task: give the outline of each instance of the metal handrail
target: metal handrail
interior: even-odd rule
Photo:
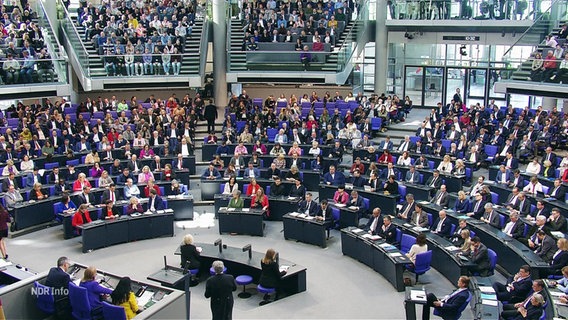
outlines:
[[[52,31],[55,36],[54,36],[56,44],[58,45],[58,49],[63,52],[63,47],[60,42],[55,32],[56,32],[49,16],[46,12],[45,8],[42,2],[43,1],[37,1],[37,6],[40,8],[43,13],[43,18],[46,20],[49,27]],[[52,50],[51,54],[52,53],[58,56],[60,55],[53,50]]]
[[[72,20],[70,15],[67,9],[63,5],[63,8],[65,12],[65,19],[69,19],[68,20],[72,27],[75,34],[79,40],[81,40],[81,36],[78,31],[73,20]],[[89,56],[89,53],[85,46],[84,47],[83,41],[79,41],[79,43],[84,52],[88,59]]]
[[[546,16],[545,13],[550,12],[552,8],[557,2],[561,2],[566,0],[553,0],[550,6],[545,12],[541,13],[539,17],[534,21],[532,25],[525,30],[521,35],[509,48],[503,55],[504,56],[505,56],[510,53],[511,50],[523,39],[525,35],[531,31],[535,25],[541,21],[543,21],[545,16]]]
[[[346,36],[344,41],[338,49],[338,50],[334,51],[338,56],[342,51],[346,51],[349,49],[345,48],[348,44],[348,42],[353,42],[349,40],[355,38],[355,40],[357,39],[356,34],[354,38],[353,32],[354,33],[355,28],[351,28]],[[369,5],[369,0],[365,0],[357,13],[357,17],[354,19],[355,23],[356,24],[360,17],[366,12]],[[349,61],[355,51],[355,47],[354,46],[348,56],[343,60],[348,61]],[[339,65],[340,61],[338,61]]]

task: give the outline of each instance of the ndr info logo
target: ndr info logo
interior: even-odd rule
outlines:
[[[39,287],[31,287],[32,295],[38,296],[45,295],[63,296],[67,296],[69,292],[70,291],[66,288],[59,288]]]

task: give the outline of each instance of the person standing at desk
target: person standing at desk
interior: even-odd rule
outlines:
[[[65,319],[71,318],[71,309],[68,298],[68,286],[71,279],[69,274],[67,273],[70,265],[70,261],[67,257],[63,256],[57,259],[57,266],[50,269],[45,281],[45,285],[54,289],[55,308],[58,318]]]
[[[328,206],[328,201],[324,199],[320,202],[320,207],[316,215],[316,220],[321,221],[323,221],[326,228],[326,239],[329,239],[330,234],[330,230],[333,225],[333,221],[334,221],[331,207]]]
[[[230,208],[240,209],[243,208],[244,204],[244,202],[242,198],[240,197],[241,195],[241,191],[239,190],[235,190],[232,195],[232,197],[229,202],[227,207]]]
[[[122,277],[119,281],[116,287],[111,294],[112,304],[123,307],[125,311],[127,320],[134,318],[136,314],[142,311],[137,302],[136,297],[131,287],[131,279],[128,277]]]
[[[78,227],[86,223],[88,223],[92,222],[88,209],[88,205],[84,203],[79,206],[79,207],[78,211],[73,215],[72,221],[72,225],[75,229],[76,234],[79,235],[81,234],[81,230]]]
[[[312,199],[312,194],[308,191],[305,196],[305,200],[299,202],[299,211],[300,213],[304,213],[310,216],[315,216],[316,213],[318,209],[318,204],[314,201]]]
[[[201,250],[194,245],[194,237],[190,234],[186,234],[183,239],[183,243],[180,247],[181,257],[181,265],[183,269],[187,266],[187,270],[200,269],[200,256]]]
[[[266,288],[274,288],[276,291],[275,301],[276,299],[277,301],[279,293],[280,295],[282,290],[280,283],[281,278],[286,274],[286,271],[280,271],[278,263],[276,260],[276,251],[270,247],[267,251],[264,257],[261,261],[262,272],[260,277],[259,284],[260,285]],[[267,294],[265,295],[263,300],[268,300]]]
[[[101,298],[106,295],[109,295],[114,291],[110,289],[100,285],[98,281],[96,281],[97,271],[95,267],[91,266],[85,270],[79,286],[87,289],[87,294],[90,305],[92,309],[102,307],[102,303]]]
[[[209,278],[206,283],[206,288],[204,294],[206,298],[211,298],[210,305],[213,320],[228,320],[232,319],[232,310],[234,301],[232,292],[236,291],[237,287],[234,279],[232,275],[223,274],[224,266],[223,262],[218,260],[213,262],[212,266],[215,273],[215,275]]]
[[[471,294],[468,289],[470,278],[466,276],[461,276],[458,281],[458,289],[449,295],[448,295],[441,299],[439,299],[432,293],[427,293],[427,301],[426,305],[429,307],[433,307],[439,310],[440,316],[444,319],[453,319],[457,318],[458,311],[468,299],[470,294]]]

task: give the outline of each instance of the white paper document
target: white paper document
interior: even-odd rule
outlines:
[[[479,286],[480,291],[484,293],[490,293],[494,294],[495,292],[494,288],[490,286]]]
[[[410,295],[411,300],[416,301],[426,301],[426,293],[422,290],[411,290]]]
[[[486,299],[482,300],[482,302],[483,305],[494,306],[498,306],[498,301],[496,300],[489,300]]]

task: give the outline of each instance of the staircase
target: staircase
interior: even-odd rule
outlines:
[[[548,33],[549,27],[549,21],[538,21],[533,28],[537,28],[539,32],[532,32],[526,33],[523,37],[523,42],[528,43],[528,40],[533,39],[530,43],[537,44],[535,52],[539,52],[543,55],[543,59],[546,55],[546,51],[552,49],[544,45],[543,40]],[[511,79],[513,80],[530,81],[529,79],[531,72],[532,62],[531,58],[523,61],[517,70],[513,72]],[[553,28],[552,34],[557,34],[561,27],[567,21],[561,21],[558,25]],[[528,37],[527,41],[525,41],[524,37]]]
[[[186,36],[185,46],[180,75],[194,75],[199,73],[200,40],[200,36],[203,30],[203,20],[195,20],[195,23],[193,27],[192,36]],[[88,69],[89,67],[91,77],[107,77],[104,67],[103,57],[99,55],[99,53],[91,41],[81,41],[87,50],[88,54]],[[81,38],[85,40],[85,28],[76,24],[77,20],[73,17],[73,22],[74,22]],[[73,43],[74,47],[80,47],[79,43]]]
[[[228,48],[230,53],[229,57],[229,61],[230,71],[247,71],[246,60],[246,54],[243,50],[242,46],[242,42],[244,38],[245,33],[241,24],[240,20],[236,18],[231,18],[230,25],[230,48]]]

